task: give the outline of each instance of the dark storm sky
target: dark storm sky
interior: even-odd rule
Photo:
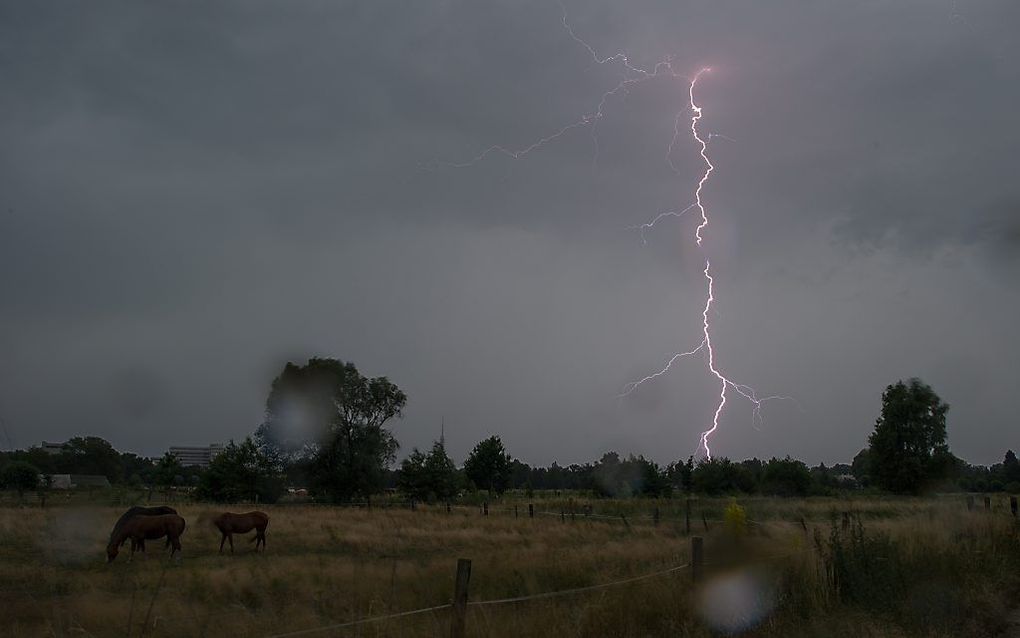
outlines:
[[[663,222],[643,243],[629,226],[690,202],[701,167],[692,138],[681,137],[674,175],[664,161],[675,114],[687,100],[683,81],[654,80],[606,103],[596,164],[589,130],[577,129],[517,162],[497,155],[467,169],[434,168],[436,161],[464,161],[494,143],[518,149],[578,118],[623,77],[619,65],[599,65],[563,30],[556,2],[2,3],[0,23],[0,414],[16,447],[90,432],[137,453],[159,454],[168,446],[241,438],[259,423],[269,383],[285,362],[321,355],[353,360],[366,374],[390,376],[410,397],[406,416],[393,427],[405,450],[430,443],[445,416],[448,445],[458,462],[482,436],[499,433],[513,454],[535,463],[585,461],[610,448],[666,461],[692,454],[714,407],[715,386],[701,359],[691,359],[623,400],[615,398],[625,383],[657,370],[672,353],[697,346],[704,289],[692,218]],[[810,462],[847,460],[866,443],[885,384],[919,375],[950,403],[949,430],[952,450],[972,462],[992,463],[1020,441],[1015,399],[1020,380],[1020,162],[1020,71],[1020,2],[1002,1],[599,2],[567,3],[574,30],[605,56],[624,49],[641,66],[671,55],[682,72],[714,67],[698,86],[703,130],[725,134],[709,148],[717,169],[704,191],[712,222],[704,242],[716,273],[715,340],[719,366],[736,380],[801,402],[770,404],[757,430],[747,402],[730,400],[713,451],[733,457],[794,455]]]

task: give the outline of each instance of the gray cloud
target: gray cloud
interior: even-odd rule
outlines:
[[[497,156],[460,170],[434,164],[468,159],[494,143],[518,149],[589,112],[620,76],[618,67],[597,64],[563,30],[555,1],[482,5],[467,3],[100,5],[19,4],[0,8],[0,136],[0,410],[19,445],[91,431],[137,451],[158,454],[166,445],[241,437],[258,423],[268,383],[285,362],[322,354],[351,359],[369,374],[387,374],[410,393],[410,408],[395,430],[406,448],[429,443],[444,416],[453,450],[461,458],[479,437],[498,431],[517,455],[536,462],[581,460],[612,447],[665,461],[691,453],[711,411],[713,386],[700,361],[691,360],[622,401],[615,398],[625,383],[655,370],[674,352],[697,346],[703,288],[691,219],[664,222],[642,241],[629,227],[688,203],[701,165],[689,139],[674,153],[677,175],[664,162],[675,113],[686,104],[683,84],[655,79],[607,103],[594,163],[591,132],[579,128],[520,161]],[[575,30],[605,54],[623,50],[640,65],[674,54],[678,68],[714,67],[699,89],[706,129],[727,135],[711,143],[718,170],[705,190],[713,215],[708,245],[718,277],[717,338],[720,361],[735,378],[801,402],[770,404],[760,430],[752,427],[748,405],[732,402],[715,450],[735,457],[794,454],[812,460],[846,460],[865,443],[884,384],[920,374],[951,402],[950,443],[966,459],[991,462],[1016,443],[1008,395],[1016,383],[1020,198],[1014,177],[1020,48],[1012,32],[1020,7],[1005,0],[992,3],[927,3],[567,3]]]

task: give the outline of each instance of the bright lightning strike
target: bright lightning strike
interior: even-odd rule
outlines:
[[[462,163],[441,162],[444,167],[464,168],[482,161],[494,154],[502,154],[516,161],[576,129],[589,126],[594,148],[593,163],[597,163],[599,150],[596,126],[602,118],[608,100],[641,83],[662,77],[686,80],[689,103],[674,118],[673,134],[668,145],[665,157],[667,163],[677,176],[683,176],[672,159],[678,144],[687,129],[699,147],[699,153],[705,167],[695,189],[693,203],[681,210],[660,213],[650,221],[630,228],[639,231],[643,243],[647,243],[645,233],[667,217],[679,218],[696,209],[700,215],[700,221],[694,233],[697,246],[703,249],[704,233],[709,224],[708,212],[702,198],[703,189],[715,168],[708,155],[708,142],[717,137],[733,142],[731,138],[712,132],[702,137],[698,125],[703,115],[702,108],[695,100],[695,88],[701,77],[712,69],[703,67],[692,79],[674,72],[672,58],[667,58],[655,64],[650,70],[635,66],[624,52],[601,58],[595,49],[575,33],[569,23],[566,9],[561,2],[562,25],[571,38],[586,49],[595,63],[601,65],[616,63],[623,68],[625,77],[614,87],[604,93],[594,109],[574,121],[518,150],[499,145],[490,146],[474,157]],[[699,449],[703,449],[706,457],[711,458],[710,439],[719,427],[719,420],[727,401],[727,390],[731,389],[752,404],[752,426],[757,427],[762,423],[762,405],[771,400],[790,398],[778,395],[761,397],[749,386],[732,381],[718,369],[713,344],[710,316],[715,299],[715,281],[712,275],[711,262],[706,255],[703,273],[708,288],[702,314],[702,341],[695,349],[674,354],[662,369],[626,385],[619,397],[626,397],[643,384],[666,374],[676,361],[702,352],[710,372],[719,382],[719,397],[710,426],[700,434]],[[689,127],[681,125],[689,113]]]

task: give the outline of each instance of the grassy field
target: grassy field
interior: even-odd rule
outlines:
[[[112,564],[105,564],[105,544],[110,528],[127,504],[51,500],[46,508],[0,506],[0,636],[110,636],[273,635],[449,603],[452,597],[457,557],[473,560],[470,601],[494,600],[595,585],[653,573],[690,562],[690,540],[685,533],[683,501],[596,501],[549,498],[536,501],[537,517],[527,518],[527,500],[492,504],[487,518],[475,507],[437,507],[352,509],[305,505],[262,506],[270,516],[267,552],[255,554],[243,539],[234,556],[218,554],[219,536],[209,521],[220,508],[203,504],[173,504],[188,521],[182,562],[169,563],[151,541],[148,557],[128,562],[126,551]],[[724,499],[693,502],[691,531],[705,538],[705,574],[695,587],[689,568],[603,589],[557,597],[469,607],[466,625],[470,636],[711,636],[726,628],[741,635],[786,636],[996,636],[1005,629],[1004,619],[1020,604],[1020,536],[1005,501],[997,498],[992,512],[968,511],[961,496],[926,499],[740,499],[747,522]],[[449,635],[450,610],[442,610],[305,635],[412,636]],[[661,522],[653,525],[653,509],[659,508]],[[582,515],[589,502],[596,517]]]

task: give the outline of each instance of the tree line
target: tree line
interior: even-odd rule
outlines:
[[[198,498],[219,501],[255,500],[267,503],[279,499],[288,485],[306,487],[317,501],[336,502],[369,499],[389,488],[416,500],[450,500],[465,492],[484,491],[496,496],[508,490],[535,491],[560,490],[584,491],[598,497],[665,496],[675,493],[723,494],[734,493],[791,496],[831,494],[848,489],[870,489],[914,494],[931,489],[1020,492],[1020,461],[1008,450],[1002,463],[987,467],[969,465],[951,454],[946,441],[946,417],[949,408],[928,385],[915,378],[891,384],[883,393],[880,415],[864,449],[848,464],[808,466],[795,458],[733,461],[726,458],[682,459],[662,466],[641,456],[625,456],[610,451],[592,463],[533,467],[510,455],[498,435],[478,442],[459,469],[447,453],[442,438],[426,450],[413,449],[398,466],[394,466],[399,445],[387,423],[401,416],[408,397],[385,377],[365,378],[351,362],[315,357],[303,365],[288,363],[271,384],[264,421],[240,443],[230,442],[207,468],[184,467],[169,453],[156,460],[118,451],[99,437],[75,437],[56,455],[38,448],[0,453],[0,486],[21,491],[38,488],[38,477],[53,474],[100,474],[117,484],[193,490]]]

